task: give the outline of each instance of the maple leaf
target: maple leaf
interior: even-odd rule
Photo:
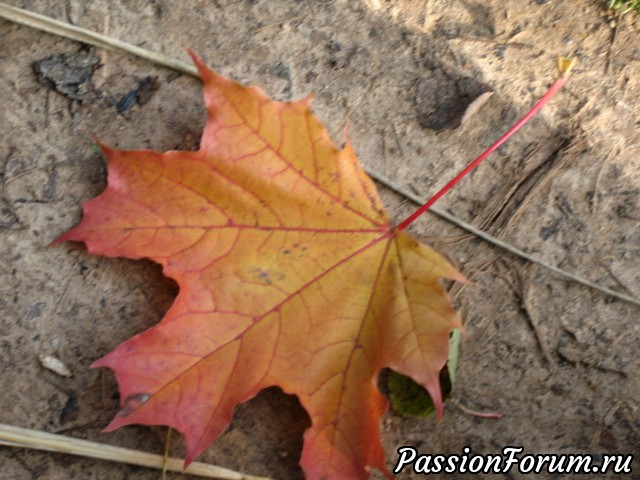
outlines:
[[[167,425],[185,434],[187,464],[213,442],[229,424],[234,407],[272,385],[297,396],[311,418],[311,426],[305,433],[301,465],[309,479],[368,479],[370,466],[388,474],[378,424],[388,405],[376,386],[380,368],[388,367],[415,380],[429,392],[439,415],[443,411],[438,374],[447,360],[449,333],[461,324],[438,280],[466,280],[443,257],[392,226],[370,178],[364,173],[349,142],[339,151],[310,109],[311,98],[295,102],[272,102],[261,89],[244,87],[209,70],[192,54],[202,79],[208,116],[199,151],[124,151],[100,146],[108,161],[108,187],[101,195],[83,204],[83,221],[56,241],[83,241],[91,254],[133,258],[147,257],[162,265],[164,274],[177,282],[180,293],[160,324],[127,341],[93,365],[115,370],[123,406],[107,430],[130,424]]]

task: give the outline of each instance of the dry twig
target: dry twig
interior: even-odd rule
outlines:
[[[113,446],[70,437],[17,427],[0,423],[0,445],[34,449],[52,452],[61,453],[146,467],[160,469],[166,464],[167,470],[205,477],[226,480],[269,480],[268,478],[242,474],[238,472],[220,467],[199,462],[192,462],[187,469],[183,469],[183,460],[175,458],[165,458],[160,455]]]

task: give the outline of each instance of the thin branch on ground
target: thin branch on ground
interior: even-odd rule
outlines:
[[[128,54],[132,54],[156,64],[199,78],[198,72],[194,65],[185,63],[163,54],[138,47],[134,45],[71,24],[15,7],[0,2],[0,17],[26,26],[97,47]]]
[[[500,419],[503,415],[498,412],[483,412],[471,409],[465,406],[459,401],[454,398],[449,399],[449,401],[459,408],[463,412],[469,415],[482,418],[495,419]]]
[[[507,252],[522,258],[530,262],[550,271],[567,280],[586,286],[603,294],[635,305],[640,306],[640,300],[633,297],[596,284],[588,280],[558,268],[533,256],[514,246],[513,246],[458,218],[446,211],[432,206],[429,211],[466,231]],[[373,178],[387,187],[417,204],[422,205],[427,199],[416,195],[385,177],[370,169],[366,169],[368,174]]]
[[[242,474],[225,468],[199,462],[192,462],[187,468],[183,470],[184,460],[175,458],[166,458],[160,455],[118,447],[100,443],[8,425],[0,423],[0,445],[41,450],[116,462],[158,469],[162,470],[165,465],[167,470],[209,478],[214,478],[224,480],[269,480],[268,478]]]

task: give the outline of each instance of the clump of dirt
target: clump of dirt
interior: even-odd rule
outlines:
[[[94,72],[100,64],[100,58],[95,55],[82,51],[75,53],[57,55],[33,62],[33,67],[39,81],[71,99],[86,103],[94,101],[97,97],[91,79]]]

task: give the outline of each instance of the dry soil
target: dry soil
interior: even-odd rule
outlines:
[[[12,0],[7,3],[60,19],[187,61],[184,46],[197,51],[211,67],[244,83],[260,85],[277,100],[297,99],[315,91],[314,109],[340,145],[346,125],[363,165],[426,197],[507,129],[553,82],[557,55],[571,55],[579,60],[570,83],[536,119],[444,199],[439,206],[554,265],[640,299],[640,19],[631,13],[617,19],[608,16],[600,1],[290,0],[154,0],[94,2],[47,0]],[[80,220],[80,202],[98,194],[105,186],[105,165],[91,138],[94,133],[106,144],[122,148],[195,149],[205,119],[199,81],[130,56],[96,49],[0,20],[0,255],[0,422],[162,453],[166,430],[134,426],[109,434],[100,432],[118,409],[117,387],[110,372],[88,369],[91,363],[124,340],[158,322],[176,294],[176,286],[151,262],[91,257],[80,244],[46,245]],[[412,227],[412,233],[446,254],[473,282],[451,291],[466,327],[456,384],[442,421],[409,419],[389,412],[382,427],[389,466],[393,466],[399,445],[415,445],[422,453],[459,453],[464,445],[479,453],[497,453],[504,445],[522,445],[531,453],[640,453],[640,309],[566,280],[487,244],[430,214]],[[295,399],[273,388],[238,408],[231,427],[200,459],[245,472],[281,479],[303,478],[297,463],[308,418]],[[158,472],[84,459],[1,447],[0,479],[156,479]],[[402,219],[414,206],[398,193],[379,187],[393,219]],[[495,93],[470,119],[459,125],[460,103],[487,89]],[[43,368],[38,359],[48,354],[61,359],[74,375],[65,378]],[[54,75],[60,63],[71,62],[76,80]],[[470,415],[464,408],[502,413],[499,421]],[[63,54],[54,65],[33,63]],[[181,454],[180,438],[173,439],[173,454]],[[513,473],[484,478],[526,478]]]

